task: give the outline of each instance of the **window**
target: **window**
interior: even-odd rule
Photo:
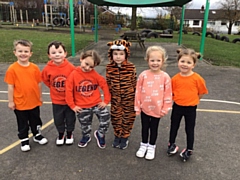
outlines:
[[[208,25],[215,25],[215,21],[208,21]]]
[[[189,20],[184,20],[184,26],[188,27],[189,25]]]
[[[240,21],[237,21],[233,24],[236,26],[240,26]]]
[[[197,24],[198,26],[200,21],[199,20],[194,20],[193,23],[193,25],[197,26]]]
[[[227,25],[227,22],[226,21],[222,21],[221,24],[222,25]]]

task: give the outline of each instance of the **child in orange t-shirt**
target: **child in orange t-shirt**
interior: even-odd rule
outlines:
[[[43,145],[49,141],[44,137],[42,136],[40,131],[42,124],[40,116],[40,110],[39,108],[42,104],[41,81],[41,73],[38,67],[34,64],[29,62],[29,59],[32,55],[32,43],[27,40],[15,40],[14,43],[14,49],[13,54],[17,57],[17,61],[10,65],[6,73],[4,81],[8,84],[8,101],[9,99],[8,107],[13,110],[15,114],[17,119],[18,129],[18,136],[21,142],[21,151],[30,151],[28,132],[30,127],[33,134],[33,141]]]
[[[187,146],[180,154],[184,162],[192,155],[194,140],[194,132],[196,117],[196,110],[200,100],[203,96],[203,95],[208,93],[204,79],[200,75],[193,71],[194,66],[195,67],[197,59],[201,56],[200,54],[191,49],[177,49],[178,55],[178,67],[181,72],[177,74],[172,78],[172,82],[173,100],[174,102],[172,110],[171,119],[171,123],[169,143],[168,147],[167,154],[170,155],[176,154],[178,150],[178,146],[176,146],[175,141],[180,124],[182,117],[186,118],[185,119],[185,127],[187,139]]]
[[[75,113],[67,104],[65,98],[65,87],[66,79],[75,68],[66,58],[67,54],[66,49],[63,43],[58,41],[54,41],[48,44],[48,56],[50,60],[44,68],[41,73],[44,84],[50,88],[50,94],[52,102],[52,106],[54,121],[54,123],[58,132],[58,136],[56,140],[56,145],[64,145],[62,144],[70,145],[74,143],[73,130],[74,132],[76,118]],[[64,135],[66,130],[66,136]]]

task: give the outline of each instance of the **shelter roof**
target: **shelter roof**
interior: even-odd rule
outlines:
[[[129,7],[157,7],[182,6],[187,3],[193,0],[140,0],[142,1],[136,0],[87,0],[90,2],[97,5],[102,6],[112,6]]]

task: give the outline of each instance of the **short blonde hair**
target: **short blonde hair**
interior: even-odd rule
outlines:
[[[33,43],[30,41],[23,39],[19,39],[21,40],[16,40],[13,42],[14,48],[14,52],[16,50],[16,46],[19,44],[23,46],[30,47],[30,51],[32,52],[32,47]]]
[[[163,47],[159,46],[152,46],[148,47],[146,51],[145,60],[148,61],[149,59],[150,53],[154,51],[157,51],[161,53],[163,57],[163,62],[164,64],[167,60],[168,56],[165,49]]]

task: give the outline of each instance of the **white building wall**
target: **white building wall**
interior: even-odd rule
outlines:
[[[221,21],[215,21],[215,24],[209,24],[208,22],[207,27],[207,28],[211,29],[211,31],[220,33],[227,34],[228,30],[227,26],[230,24],[228,22],[227,25],[221,25]],[[240,26],[237,26],[233,25],[232,28],[232,34],[238,33],[240,29],[239,30]]]

